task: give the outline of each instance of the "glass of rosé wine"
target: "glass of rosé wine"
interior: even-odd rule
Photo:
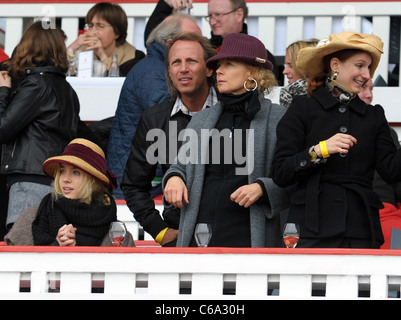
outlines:
[[[297,224],[293,223],[287,223],[285,226],[283,233],[283,237],[284,243],[285,244],[287,248],[295,248],[297,245],[299,238],[300,234],[299,227]]]
[[[120,221],[115,221],[111,223],[109,230],[109,236],[112,243],[112,245],[117,247],[121,246],[123,242],[126,235],[127,231],[126,227],[124,223]]]

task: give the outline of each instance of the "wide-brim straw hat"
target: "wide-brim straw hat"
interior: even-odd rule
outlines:
[[[268,60],[265,45],[258,39],[249,35],[241,33],[232,33],[224,36],[222,44],[218,54],[208,59],[206,62],[207,67],[211,69],[217,69],[217,61],[225,59],[243,61],[243,62],[269,70],[273,70],[273,64]]]
[[[324,72],[324,57],[336,52],[347,49],[355,49],[362,50],[370,54],[372,58],[372,62],[370,72],[371,77],[373,77],[375,71],[380,61],[381,54],[383,53],[383,42],[378,36],[370,34],[364,34],[348,31],[337,34],[330,34],[328,38],[321,39],[316,47],[307,47],[300,50],[297,57],[296,66],[309,76],[319,75],[317,74]]]
[[[46,160],[43,165],[42,168],[45,174],[54,179],[56,173],[59,168],[59,164],[62,163],[68,164],[76,167],[82,170],[96,179],[111,189],[115,189],[117,186],[117,180],[115,174],[111,171],[107,169],[107,162],[103,151],[97,144],[85,139],[79,138],[71,141],[65,149],[61,156],[52,157]]]

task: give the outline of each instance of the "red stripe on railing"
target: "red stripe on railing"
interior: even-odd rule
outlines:
[[[154,200],[155,204],[158,205],[163,205],[162,199],[162,195],[160,195],[154,198]],[[119,205],[126,205],[126,201],[123,199],[116,199],[116,204]]]
[[[389,249],[325,249],[303,248],[295,248],[291,249],[283,248],[234,248],[212,247],[208,248],[186,247],[149,247],[144,242],[142,248],[139,240],[137,247],[75,247],[41,246],[8,246],[0,242],[0,253],[62,253],[127,253],[162,254],[266,254],[285,255],[289,254],[306,255],[359,255],[382,256],[401,256],[401,250]]]

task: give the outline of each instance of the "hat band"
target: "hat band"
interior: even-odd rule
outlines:
[[[105,158],[99,154],[89,147],[85,146],[81,144],[69,144],[65,149],[62,155],[65,156],[74,156],[79,158],[86,162],[98,171],[106,175],[107,168]]]

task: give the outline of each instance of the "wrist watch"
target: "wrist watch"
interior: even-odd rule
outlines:
[[[327,158],[325,159],[321,157],[319,157],[314,149],[314,146],[311,146],[309,150],[310,163],[311,161],[314,164],[323,164],[327,162]]]
[[[315,163],[317,163],[321,161],[321,158],[319,157],[318,156],[315,150],[314,151],[314,146],[312,146],[311,148],[310,146],[309,152],[310,162]]]

